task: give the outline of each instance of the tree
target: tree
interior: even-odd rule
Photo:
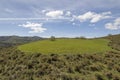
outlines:
[[[112,36],[112,34],[108,34],[108,36]]]
[[[83,36],[81,36],[80,39],[87,39]]]
[[[55,36],[51,36],[50,39],[51,41],[55,41],[55,39],[56,41]]]

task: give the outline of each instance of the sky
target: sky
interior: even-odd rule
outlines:
[[[8,36],[12,35],[25,36],[33,36],[48,37],[52,36],[61,37],[78,37],[82,36],[87,37],[98,37],[105,36],[109,34],[120,34],[120,0],[0,0],[0,36]]]

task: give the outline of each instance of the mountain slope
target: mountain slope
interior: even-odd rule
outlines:
[[[26,37],[12,36],[0,36],[0,47],[9,47],[15,45],[22,44],[35,41],[42,40],[43,38],[35,36],[33,37]]]

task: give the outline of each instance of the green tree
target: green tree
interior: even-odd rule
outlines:
[[[55,36],[51,36],[50,39],[51,41],[55,41],[56,40]]]

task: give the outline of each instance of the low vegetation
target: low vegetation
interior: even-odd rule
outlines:
[[[34,53],[35,52],[39,52],[44,54],[48,54],[55,53],[59,54],[70,53],[68,54],[72,53],[70,54],[85,53],[94,53],[105,52],[111,50],[112,50],[111,47],[108,46],[109,40],[105,39],[56,39],[54,42],[53,39],[54,39],[53,37],[51,42],[51,40],[46,40],[34,42],[22,45],[18,47],[18,49],[24,52],[30,52]]]
[[[112,48],[117,50],[120,51],[120,35],[112,35],[114,36],[110,35],[107,37],[111,42],[110,41],[109,45],[112,46]]]
[[[0,52],[0,80],[120,80],[120,53],[114,52],[111,51],[101,55],[102,54],[70,54],[60,55],[56,54],[46,55],[38,53],[26,55],[26,54],[17,50],[13,48],[9,49],[2,49]]]
[[[67,54],[59,55],[55,53],[46,55],[47,54],[36,53],[36,52],[33,54],[26,54],[26,52],[22,52],[14,47],[8,48],[0,48],[0,80],[120,80],[120,51],[119,53],[120,47],[119,43],[120,37],[116,36],[111,36],[111,38],[107,37],[106,38],[111,40],[108,45],[109,46],[117,50],[115,51],[108,51],[101,54],[96,53],[76,54]],[[56,42],[57,40],[53,41],[50,42]],[[118,46],[113,46],[116,44]]]

